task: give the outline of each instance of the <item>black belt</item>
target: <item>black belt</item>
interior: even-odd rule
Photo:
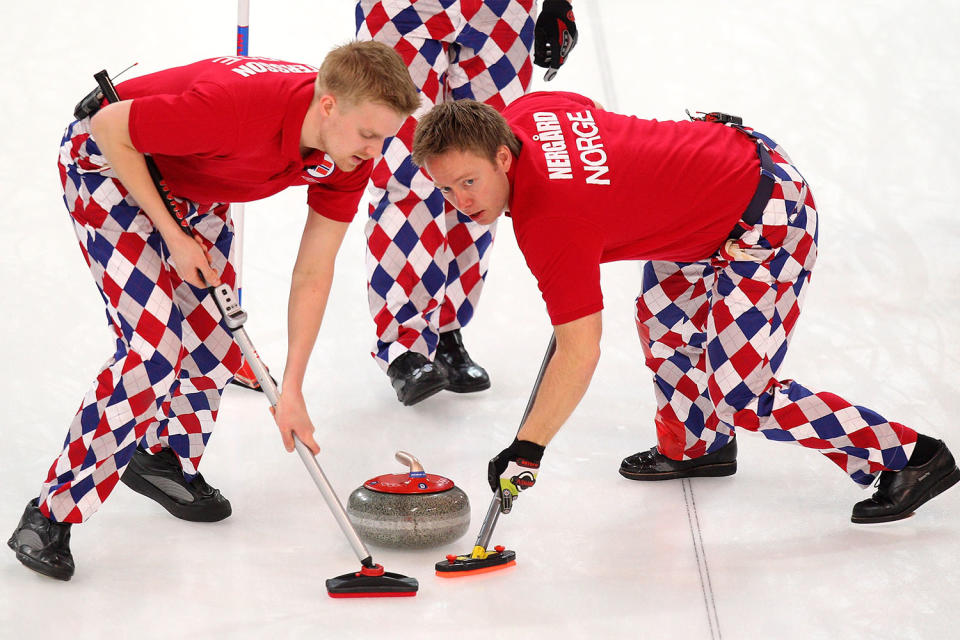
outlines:
[[[761,166],[765,173],[761,174],[757,188],[750,202],[729,236],[733,239],[738,239],[749,229],[759,222],[772,194],[774,179],[767,174],[773,174],[775,166],[767,150],[761,143],[757,142],[757,151]]]

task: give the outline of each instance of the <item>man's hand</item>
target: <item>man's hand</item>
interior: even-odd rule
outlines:
[[[288,391],[280,394],[276,408],[271,408],[275,421],[280,431],[285,449],[289,452],[293,452],[295,448],[293,435],[295,434],[311,451],[316,456],[321,449],[315,441],[313,435],[315,428],[308,414],[302,395]]]
[[[507,513],[512,506],[513,499],[517,497],[520,491],[532,488],[535,482],[545,447],[528,441],[515,439],[511,445],[488,462],[488,481],[492,491],[500,493],[502,501],[501,511]]]
[[[536,22],[534,34],[534,64],[548,69],[543,78],[547,81],[552,80],[558,70],[564,63],[577,41],[577,30],[571,4],[565,0],[544,0]]]
[[[179,231],[175,231],[172,238],[164,239],[170,254],[171,260],[177,273],[182,280],[194,286],[202,289],[220,284],[220,278],[216,271],[212,268],[209,254],[199,238],[188,236]]]

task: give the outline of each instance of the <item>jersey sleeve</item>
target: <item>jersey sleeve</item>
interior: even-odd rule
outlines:
[[[588,225],[572,225],[568,219],[544,218],[524,229],[518,237],[518,243],[529,267],[536,278],[552,324],[556,326],[593,314],[603,309],[603,298],[600,283],[600,262],[603,248],[602,239],[597,230]]]
[[[132,101],[128,124],[132,143],[137,150],[143,153],[153,153],[173,156],[192,155],[226,155],[234,149],[239,138],[239,121],[234,102],[224,89],[212,83],[201,83],[180,94],[162,94],[136,98]]]
[[[308,206],[317,213],[334,221],[351,222],[355,216],[365,188],[372,172],[373,160],[367,160],[351,172],[344,172],[337,170],[333,180],[312,184],[308,188]]]

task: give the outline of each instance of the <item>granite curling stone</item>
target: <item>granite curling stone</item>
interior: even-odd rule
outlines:
[[[467,495],[449,479],[442,476],[425,473],[418,460],[407,452],[396,452],[396,459],[410,468],[408,473],[382,475],[371,479],[352,492],[348,499],[347,512],[356,532],[364,542],[385,547],[419,549],[444,545],[460,538],[468,530],[470,519],[470,507]]]

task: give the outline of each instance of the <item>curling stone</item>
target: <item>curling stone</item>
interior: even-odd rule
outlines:
[[[442,476],[426,473],[417,459],[408,453],[401,451],[396,453],[396,459],[410,468],[408,473],[386,474],[370,479],[350,494],[346,510],[359,537],[367,543],[393,548],[425,548],[443,545],[459,538],[468,530],[470,519],[470,507],[467,495],[449,479]]]

